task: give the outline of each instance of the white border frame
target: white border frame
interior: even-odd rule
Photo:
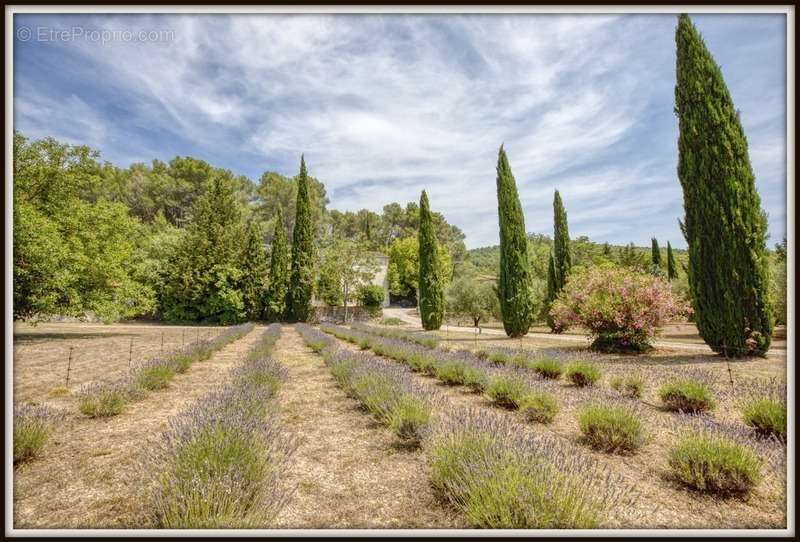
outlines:
[[[591,14],[651,14],[664,13],[715,14],[746,13],[785,14],[787,18],[786,36],[787,156],[786,202],[787,234],[787,267],[788,289],[786,378],[789,432],[787,444],[787,529],[689,529],[505,530],[493,529],[255,529],[251,530],[103,529],[14,529],[13,524],[13,454],[11,432],[13,417],[13,363],[5,363],[5,536],[26,537],[60,536],[101,537],[113,536],[136,537],[214,537],[218,536],[235,537],[272,536],[295,537],[323,536],[338,537],[399,536],[476,537],[547,537],[558,536],[581,537],[691,537],[793,537],[795,533],[795,371],[794,302],[795,280],[794,206],[795,186],[795,6],[720,6],[708,5],[686,6],[499,6],[206,6],[49,6],[5,6],[5,119],[5,223],[6,241],[4,249],[5,264],[5,360],[13,360],[13,280],[12,256],[13,194],[10,180],[13,174],[13,80],[14,14],[125,13],[184,14],[284,14],[288,13],[323,14],[405,13],[414,14],[525,14],[538,13]]]

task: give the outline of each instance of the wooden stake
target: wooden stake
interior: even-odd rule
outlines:
[[[164,347],[164,331],[162,331],[161,334],[161,352],[163,355]]]
[[[66,375],[65,387],[68,388],[69,386],[69,382],[71,367],[71,363],[73,356],[73,351],[74,347],[70,345],[69,349],[68,364]]]
[[[182,331],[182,347],[186,346],[185,345],[185,336],[186,332],[185,327]]]

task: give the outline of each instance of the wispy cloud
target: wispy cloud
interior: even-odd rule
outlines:
[[[496,243],[495,163],[498,146],[505,142],[523,202],[528,230],[548,233],[552,227],[552,191],[559,187],[569,212],[571,233],[618,243],[646,243],[653,234],[680,247],[683,243],[676,221],[682,214],[681,192],[676,177],[676,123],[672,109],[674,78],[674,16],[510,16],[488,15],[452,16],[301,16],[127,16],[17,17],[16,25],[70,27],[78,24],[98,29],[173,30],[174,40],[142,43],[107,42],[16,43],[15,127],[33,136],[50,135],[92,145],[117,162],[188,153],[255,178],[268,168],[293,174],[300,153],[305,153],[312,174],[326,183],[333,208],[379,210],[387,202],[416,200],[422,187],[428,189],[432,205],[465,231],[469,247]],[[774,239],[785,235],[785,94],[784,20],[777,16],[702,16],[695,19],[724,70],[747,131],[753,163]]]

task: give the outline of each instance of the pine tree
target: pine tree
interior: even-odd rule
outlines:
[[[651,239],[651,263],[653,266],[660,267],[661,263],[660,247],[656,238],[655,237]]]
[[[420,212],[418,237],[419,251],[419,307],[423,328],[427,330],[435,330],[441,327],[444,314],[444,291],[441,264],[439,257],[439,249],[433,226],[427,193],[423,189],[420,200]]]
[[[310,317],[314,277],[314,232],[311,214],[311,207],[309,197],[308,175],[303,155],[301,157],[300,171],[297,181],[298,185],[297,189],[296,212],[291,253],[291,272],[288,298],[289,318],[294,321],[305,321]]]
[[[497,188],[500,241],[500,272],[498,280],[498,294],[504,328],[509,337],[518,337],[524,335],[528,332],[534,316],[533,290],[529,260],[527,239],[522,209],[513,175],[502,144],[499,151],[497,167]]]
[[[241,264],[242,276],[240,283],[245,312],[249,320],[258,320],[263,317],[266,299],[267,275],[267,263],[260,226],[254,221],[249,224],[247,232],[247,239]]]
[[[270,266],[269,283],[266,297],[265,312],[265,318],[271,321],[280,321],[286,318],[286,306],[290,275],[290,262],[282,210],[280,205],[277,210],[270,259]]]
[[[713,350],[726,356],[764,354],[770,346],[773,324],[768,289],[768,262],[766,256],[766,216],[761,209],[748,154],[747,144],[740,120],[720,70],[687,14],[679,15],[676,33],[677,57],[676,68],[675,107],[679,128],[679,151],[678,176],[683,190],[685,217],[681,225],[688,245],[689,259],[688,276],[699,333]]]
[[[237,322],[247,318],[240,288],[242,248],[242,240],[245,235],[245,229],[240,208],[232,182],[220,176],[215,176],[204,193],[195,202],[190,211],[191,221],[187,227],[179,245],[168,261],[164,275],[164,287],[161,293],[161,305],[166,319],[172,321],[206,321],[227,324]]]
[[[676,267],[673,253],[670,242],[668,242],[667,247],[667,267],[668,279],[671,280],[677,278],[677,271]]]

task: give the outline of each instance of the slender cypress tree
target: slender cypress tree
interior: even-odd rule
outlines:
[[[555,190],[553,205],[554,211],[554,238],[553,253],[555,268],[555,275],[556,295],[563,289],[572,266],[567,218],[567,214],[558,190]]]
[[[291,255],[291,272],[288,297],[289,318],[294,321],[305,321],[310,317],[314,277],[314,232],[311,213],[308,175],[303,155],[301,157],[300,172],[297,178],[297,189],[296,212]]]
[[[670,242],[668,240],[667,249],[667,267],[668,279],[671,280],[677,278],[677,271],[673,253]]]
[[[685,217],[681,226],[688,244],[689,259],[688,276],[699,333],[713,350],[726,356],[764,354],[770,346],[773,324],[768,292],[768,264],[766,256],[766,216],[761,209],[741,122],[719,68],[687,14],[678,17],[676,33],[677,57],[676,68],[675,107],[679,128],[679,150],[678,173],[684,196]]]
[[[248,226],[246,243],[241,266],[243,275],[240,281],[240,287],[244,304],[244,308],[248,319],[257,320],[262,318],[266,301],[267,271],[267,262],[260,227],[257,222],[251,222]]]
[[[533,319],[534,311],[532,284],[528,252],[528,246],[522,209],[513,175],[502,144],[499,151],[497,167],[497,188],[500,240],[500,272],[498,280],[498,295],[505,332],[511,337],[518,337],[527,334]]]
[[[428,198],[426,193],[423,189],[420,200],[420,211],[418,239],[419,251],[419,307],[423,328],[427,330],[435,330],[441,327],[444,314],[444,291],[441,274],[441,263],[439,257],[438,243],[434,232]]]
[[[265,318],[272,321],[279,321],[286,318],[287,297],[290,277],[290,260],[283,220],[282,208],[279,206],[277,210],[270,260],[270,273],[265,308]]]
[[[652,265],[657,266],[661,266],[661,261],[660,248],[657,240],[655,237],[651,239],[651,261]]]
[[[555,322],[550,313],[550,309],[557,296],[558,293],[556,289],[556,269],[554,256],[552,250],[549,255],[548,262],[547,285],[547,293],[545,309],[545,318],[549,327],[555,332],[556,326]]]

